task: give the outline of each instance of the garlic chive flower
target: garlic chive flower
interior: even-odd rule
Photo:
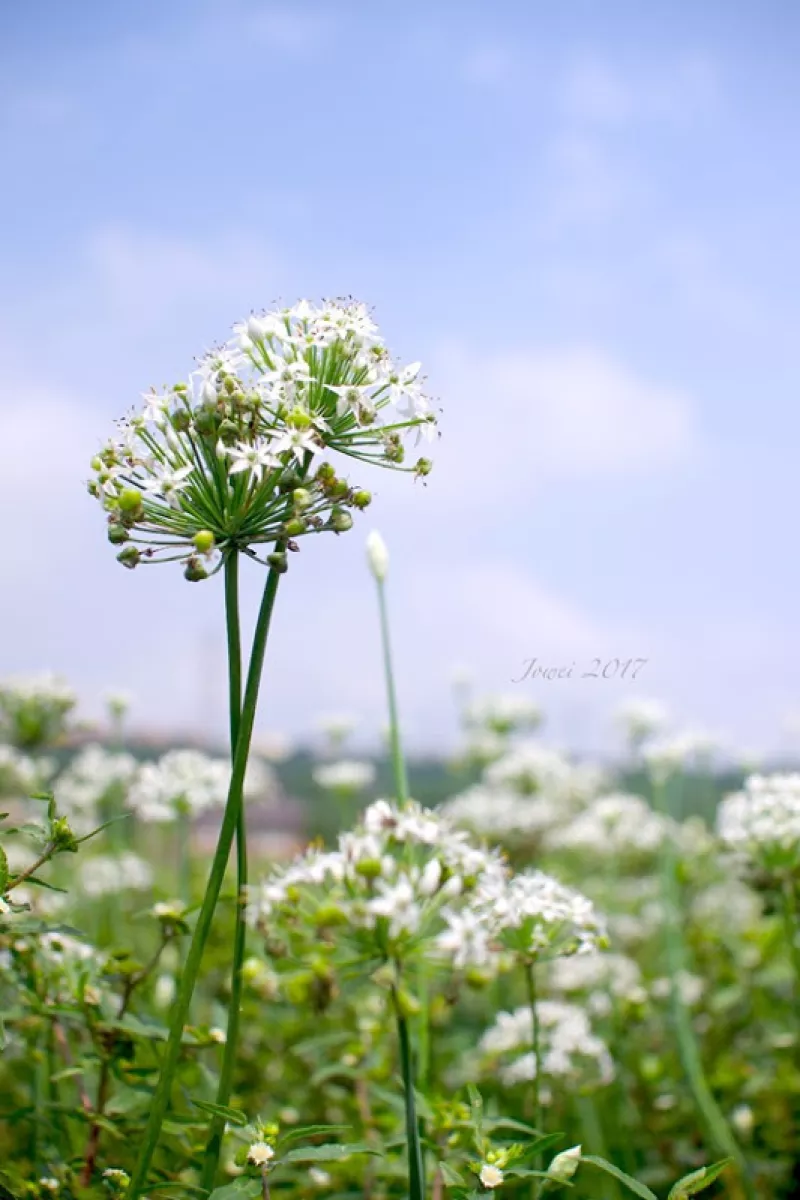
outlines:
[[[144,394],[142,406],[119,423],[117,434],[95,455],[89,490],[107,512],[109,541],[121,548],[117,558],[130,569],[144,562],[180,560],[190,581],[203,579],[218,568],[225,554],[238,549],[258,558],[255,547],[279,543],[278,556],[303,535],[326,530],[344,533],[353,523],[349,510],[367,508],[371,493],[351,484],[319,456],[332,451],[361,462],[427,475],[432,465],[425,457],[408,466],[404,443],[410,434],[430,440],[436,435],[435,415],[422,387],[419,362],[403,367],[394,361],[364,304],[338,300],[316,307],[303,300],[291,308],[248,318],[234,327],[232,340],[204,355],[187,381]],[[266,557],[269,566],[285,570],[285,560]]]
[[[717,815],[717,831],[724,845],[743,866],[758,868],[772,874],[796,874],[800,851],[800,773],[749,776],[742,791],[728,795],[720,804]]]

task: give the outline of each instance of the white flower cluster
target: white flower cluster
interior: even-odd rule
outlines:
[[[540,1064],[531,1049],[533,1041],[533,1022],[530,1007],[524,1005],[513,1012],[498,1012],[494,1025],[482,1036],[478,1050],[486,1057],[485,1070],[494,1071],[500,1059],[500,1078],[507,1087],[538,1077],[604,1085],[614,1079],[614,1063],[605,1042],[593,1032],[586,1011],[578,1006],[561,1001],[544,999],[536,1005],[540,1036]],[[518,1055],[509,1062],[509,1055]]]
[[[528,698],[520,694],[500,694],[485,696],[469,704],[462,717],[468,726],[486,730],[502,736],[524,729],[531,731],[539,727],[543,719],[543,714],[540,706]]]
[[[12,796],[18,798],[31,795],[42,787],[50,768],[50,763],[34,760],[10,745],[0,744],[0,797]]]
[[[639,796],[622,793],[612,793],[592,801],[587,808],[566,825],[553,831],[548,835],[547,844],[550,849],[576,851],[596,859],[648,856],[656,852],[673,824],[656,812]]]
[[[641,1004],[646,999],[641,970],[636,961],[626,955],[615,953],[592,953],[584,955],[560,958],[550,966],[547,978],[549,987],[554,991],[566,995],[582,994],[588,1011],[597,1016],[605,1016],[613,1010],[615,1002],[625,1004]]]
[[[713,735],[700,731],[691,730],[651,742],[644,749],[643,756],[651,772],[658,778],[665,778],[676,772],[705,765],[713,754],[717,746],[717,740]]]
[[[130,795],[131,806],[140,819],[147,822],[165,823],[174,821],[181,813],[194,817],[210,808],[222,806],[226,800],[230,779],[230,764],[224,760],[211,758],[195,749],[171,750],[155,763],[146,763],[141,768]]]
[[[82,891],[88,896],[93,898],[120,893],[126,891],[139,891],[148,889],[153,884],[153,871],[151,865],[133,852],[125,852],[114,856],[104,856],[100,855],[84,859],[79,865],[79,880]]]
[[[355,793],[363,791],[374,782],[376,774],[375,767],[369,762],[350,760],[343,760],[334,763],[322,764],[313,769],[312,775],[315,783],[324,789],[332,792]]]
[[[779,872],[796,870],[800,864],[800,772],[791,774],[753,775],[746,780],[742,791],[728,795],[720,804],[717,815],[717,831],[724,845],[744,863]]]
[[[729,878],[723,882],[711,885],[697,895],[692,904],[692,914],[697,923],[718,934],[722,933],[740,937],[743,932],[757,928],[762,918],[764,905],[759,893],[739,879]]]
[[[605,944],[604,926],[588,899],[539,871],[513,876],[501,858],[455,828],[446,816],[411,803],[399,809],[380,799],[367,808],[361,826],[340,836],[337,850],[311,849],[249,894],[249,920],[269,932],[279,925],[317,927],[332,925],[369,932],[370,942],[388,957],[397,957],[424,938],[428,953],[459,968],[494,968],[513,955],[527,961],[589,951]]]
[[[491,937],[517,956],[527,961],[589,953],[607,945],[606,924],[587,897],[539,870],[532,870],[507,877],[492,877],[481,881],[473,903],[474,910],[482,920]]]
[[[77,697],[73,689],[53,673],[43,673],[38,675],[10,677],[0,681],[0,732],[10,741],[19,747],[37,747],[55,741],[62,732],[66,716],[75,706]]]
[[[249,893],[248,915],[252,923],[271,931],[275,922],[307,919],[309,926],[329,923],[365,931],[386,950],[399,955],[412,939],[424,934],[432,938],[441,928],[444,905],[462,906],[479,886],[492,879],[497,886],[505,877],[505,869],[499,856],[471,842],[468,835],[454,829],[446,819],[412,802],[401,808],[379,799],[366,809],[361,826],[340,836],[336,851],[311,849]]]
[[[75,830],[81,833],[87,832],[101,820],[99,809],[110,799],[116,800],[116,809],[124,808],[124,801],[139,769],[136,759],[128,753],[107,751],[102,746],[92,744],[83,748],[60,774],[54,784],[54,790],[60,809],[69,816]]]
[[[509,845],[519,841],[526,842],[537,839],[564,816],[559,804],[548,795],[522,795],[507,788],[477,784],[452,798],[443,805],[443,810],[453,822],[494,841]]]
[[[500,756],[484,770],[482,782],[451,799],[444,807],[451,820],[480,834],[508,845],[538,839],[554,827],[562,825],[604,785],[604,774],[591,764],[573,764],[561,753],[532,741],[520,743]]]
[[[351,301],[325,303],[318,308],[303,300],[291,308],[249,317],[234,327],[232,340],[204,356],[186,382],[144,395],[144,407],[121,423],[119,432],[93,460],[94,476],[88,487],[109,514],[109,539],[125,547],[119,556],[124,565],[177,557],[185,561],[187,579],[201,579],[208,573],[203,562],[219,551],[293,539],[325,528],[341,533],[353,525],[347,508],[366,508],[370,494],[352,488],[326,462],[312,475],[314,457],[328,449],[365,462],[428,474],[431,462],[420,458],[413,468],[404,468],[404,437],[412,432],[429,439],[436,435],[435,417],[420,384],[420,363],[401,367],[393,360],[365,306]]]
[[[631,744],[638,746],[656,734],[661,733],[666,726],[668,718],[666,710],[659,701],[645,699],[632,699],[619,707],[615,714],[616,721]]]

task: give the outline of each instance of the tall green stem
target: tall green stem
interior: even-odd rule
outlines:
[[[535,971],[535,964],[529,960],[525,965],[525,975],[527,994],[532,1024],[532,1050],[535,1063],[532,1080],[533,1124],[538,1133],[542,1133],[542,1118],[540,1084],[540,1066],[541,1062],[540,1029]],[[534,1165],[535,1169],[541,1169],[538,1155]]]
[[[242,997],[242,968],[246,946],[246,926],[244,900],[247,883],[247,867],[246,815],[243,803],[239,811],[236,832],[237,895],[230,1000],[228,1011],[226,1040],[216,1102],[222,1106],[228,1106],[231,1097],[238,1044]],[[232,761],[235,757],[241,717],[241,638],[239,613],[238,554],[233,553],[225,561],[225,596],[228,662],[230,749]],[[225,1124],[223,1119],[214,1117],[207,1145],[200,1184],[209,1191],[213,1189],[220,1157]]]
[[[182,974],[158,1085],[154,1095],[138,1159],[128,1190],[128,1200],[137,1200],[146,1186],[150,1166],[160,1134],[161,1126],[170,1101],[173,1080],[180,1054],[183,1029],[223,881],[242,805],[242,795],[268,635],[280,573],[270,568],[257,619],[228,796],[204,898],[197,921]]]
[[[392,660],[384,582],[378,579],[377,584],[379,604],[381,633],[390,722],[390,742],[396,797],[399,804],[405,803],[409,795],[406,767],[401,744],[398,710]]]
[[[424,1200],[424,1167],[415,1092],[413,1059],[407,1019],[403,1012],[397,991],[394,988],[392,993],[397,1026],[404,1091],[408,1163],[409,1167],[409,1200]]]
[[[681,898],[677,872],[677,857],[672,833],[667,829],[661,847],[661,875],[666,957],[670,979],[673,1020],[680,1057],[699,1112],[716,1147],[724,1154],[734,1159],[737,1164],[746,1194],[751,1200],[755,1200],[755,1194],[745,1158],[708,1084],[690,1015],[681,993],[680,980],[686,969],[687,958],[682,930],[681,911]],[[670,816],[665,794],[666,783],[656,780],[653,791],[655,806],[663,815]]]

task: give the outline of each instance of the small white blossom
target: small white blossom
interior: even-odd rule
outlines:
[[[487,1189],[491,1190],[501,1185],[504,1180],[504,1174],[502,1170],[493,1164],[486,1163],[482,1165],[479,1174],[479,1178],[483,1186]]]

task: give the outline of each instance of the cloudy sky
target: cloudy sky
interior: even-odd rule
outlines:
[[[363,560],[363,537],[376,524],[392,549],[391,607],[408,739],[421,749],[446,745],[453,729],[450,680],[454,667],[469,667],[480,689],[534,694],[550,710],[552,737],[575,745],[598,744],[622,698],[658,695],[681,721],[720,731],[741,745],[778,745],[785,711],[800,706],[797,530],[800,428],[798,77],[800,11],[792,2],[683,4],[483,2],[198,0],[120,5],[32,1],[0,13],[2,209],[0,502],[4,516],[0,671],[58,670],[76,682],[91,712],[111,684],[134,692],[137,725],[210,730],[224,726],[221,582],[186,585],[177,567],[128,573],[115,563],[99,511],[83,491],[87,459],[144,388],[180,378],[237,317],[277,300],[353,294],[370,302],[395,353],[422,361],[444,412],[436,469],[426,488],[405,478],[372,477],[375,505],[352,534],[304,548],[282,588],[260,724],[298,735],[323,711],[352,710],[374,731],[383,717],[374,593]],[[530,657],[554,666],[646,657],[636,682],[589,679],[511,683]],[[251,607],[263,579],[247,571]]]

